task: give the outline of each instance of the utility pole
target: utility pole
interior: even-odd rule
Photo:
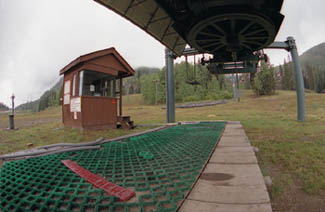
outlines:
[[[158,95],[158,82],[160,81],[156,80],[153,80],[153,81],[155,84],[155,105],[157,105]]]

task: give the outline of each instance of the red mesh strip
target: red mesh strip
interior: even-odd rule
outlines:
[[[103,178],[92,173],[80,166],[76,163],[70,160],[62,160],[61,162],[71,170],[87,181],[92,184],[96,187],[105,190],[109,195],[113,195],[117,197],[122,201],[126,201],[133,197],[135,194],[135,192],[126,189],[113,183],[108,181]]]

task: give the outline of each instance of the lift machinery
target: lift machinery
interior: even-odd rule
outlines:
[[[112,10],[133,23],[155,38],[167,48],[165,54],[166,54],[167,108],[167,122],[175,122],[175,117],[174,113],[173,62],[174,59],[183,55],[207,53],[214,56],[204,63],[208,63],[210,72],[223,73],[227,72],[226,66],[231,62],[234,64],[240,63],[244,66],[243,72],[252,72],[256,71],[256,65],[262,58],[257,52],[265,48],[277,48],[284,49],[291,52],[295,69],[295,73],[297,85],[298,109],[298,120],[302,122],[305,118],[304,113],[304,107],[303,80],[297,50],[294,39],[290,36],[286,42],[274,42],[284,18],[280,12],[283,4],[283,0],[94,0]],[[191,48],[184,48],[188,45]]]

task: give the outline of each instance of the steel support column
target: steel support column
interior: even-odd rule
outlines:
[[[167,123],[174,123],[175,121],[175,102],[174,98],[175,94],[174,87],[174,56],[171,50],[170,50],[166,48],[165,50],[166,70],[165,80],[166,82],[166,97],[167,119]]]
[[[304,90],[305,90],[304,86],[304,82],[300,60],[298,53],[297,48],[295,41],[293,37],[288,37],[287,40],[287,42],[289,46],[289,50],[291,54],[292,60],[294,67],[295,76],[296,84],[297,99],[298,109],[298,121],[305,121],[305,97]]]
[[[266,48],[271,49],[284,49],[290,52],[291,54],[292,60],[294,67],[295,78],[296,82],[297,102],[297,111],[298,121],[305,121],[305,105],[304,82],[301,65],[295,41],[293,37],[288,37],[286,42],[274,42]]]

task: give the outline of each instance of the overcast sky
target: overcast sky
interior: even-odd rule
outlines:
[[[54,85],[59,80],[59,70],[78,56],[94,51],[114,46],[127,61],[135,68],[141,66],[164,67],[164,47],[157,41],[129,22],[113,12],[91,0],[0,0],[0,101],[10,106],[10,96],[14,93],[16,97],[16,105],[39,98],[42,93]],[[286,0],[282,12],[286,17],[276,40],[284,41],[287,36],[294,36],[297,41],[299,53],[302,53],[313,46],[325,41],[325,15],[324,11],[325,5],[325,0],[312,0],[307,3],[303,0]],[[277,50],[267,51],[273,64],[281,64],[288,55],[285,51]]]

